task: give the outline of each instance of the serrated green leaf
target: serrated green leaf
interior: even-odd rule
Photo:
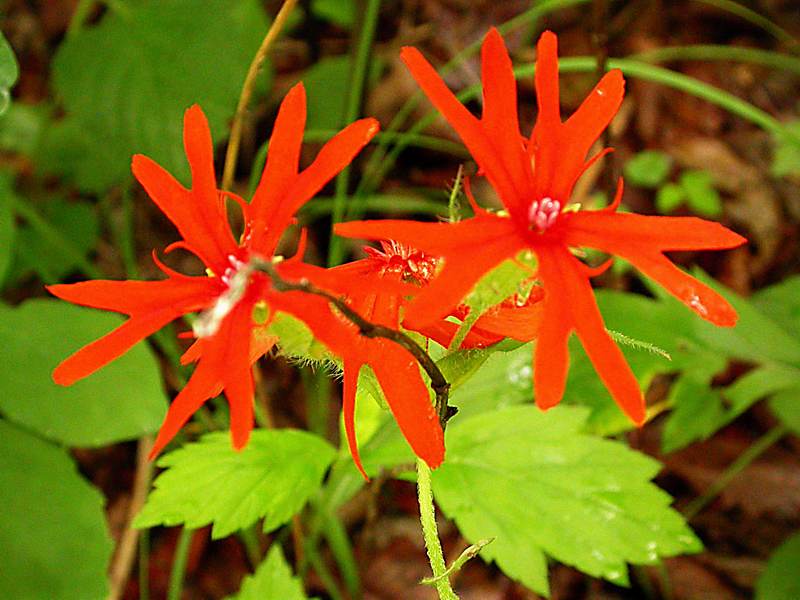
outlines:
[[[0,173],[0,289],[2,289],[12,256],[16,227],[13,209],[12,208],[14,202],[13,198],[14,192],[12,187],[13,177],[11,174],[4,171]]]
[[[213,524],[212,538],[218,539],[251,525],[259,518],[264,518],[264,531],[269,532],[282,525],[298,512],[319,488],[324,474],[335,456],[335,451],[324,439],[304,431],[283,429],[279,430],[254,430],[247,446],[239,452],[232,449],[229,434],[220,432],[204,435],[198,442],[189,444],[168,454],[158,461],[158,465],[166,469],[154,482],[154,489],[134,523],[136,527],[181,524],[191,529]]]
[[[587,411],[563,405],[544,413],[532,406],[516,406],[466,419],[448,428],[448,460],[432,474],[435,497],[443,512],[454,521],[470,543],[493,536],[497,539],[480,553],[485,560],[494,560],[505,573],[541,594],[548,594],[546,555],[590,574],[624,586],[628,583],[626,564],[655,564],[661,557],[699,551],[702,546],[678,513],[670,508],[672,498],[649,481],[661,469],[658,462],[621,444],[581,433]]]
[[[800,386],[797,387],[784,389],[770,397],[769,405],[771,409],[784,425],[790,429],[796,435],[800,435]]]
[[[12,49],[4,35],[0,32],[0,116],[8,109],[10,102],[10,89],[16,82],[19,75],[19,70],[16,58]]]
[[[495,410],[522,403],[533,401],[532,375],[532,348],[530,343],[511,351],[491,353],[477,371],[467,380],[452,391],[450,404],[457,407],[459,411],[452,422],[459,421],[481,413]]]
[[[658,212],[662,214],[668,214],[672,212],[680,206],[686,198],[686,194],[683,187],[672,183],[668,183],[658,189],[655,200],[655,205]]]
[[[292,574],[279,545],[274,542],[266,558],[259,566],[254,575],[245,578],[238,593],[234,596],[229,596],[226,600],[306,600],[307,597],[304,592],[302,582]]]
[[[672,166],[672,161],[670,156],[664,152],[652,150],[646,150],[638,153],[626,162],[624,166],[624,172],[626,181],[634,185],[647,188],[655,188],[662,184],[669,174]]]
[[[793,176],[800,176],[800,145],[797,141],[797,137],[800,136],[800,120],[789,122],[784,124],[785,130],[793,135],[775,135],[773,142],[775,146],[771,168],[772,174],[778,177]]]
[[[504,261],[492,269],[479,280],[469,294],[465,297],[463,303],[470,309],[468,314],[451,343],[451,347],[459,347],[468,332],[483,313],[517,293],[523,281],[530,278],[533,271],[525,268],[516,261],[508,259]],[[525,255],[532,255],[526,251]]]
[[[69,119],[77,125],[78,143],[86,153],[83,158],[94,169],[76,180],[81,189],[97,192],[130,179],[130,155],[139,152],[150,157],[186,183],[188,171],[181,141],[183,111],[192,104],[198,103],[207,115],[215,140],[220,141],[234,111],[248,66],[266,30],[264,12],[255,0],[163,0],[137,3],[124,13],[108,12],[99,25],[85,29],[63,42],[53,62],[53,84],[63,102]]]
[[[765,569],[757,581],[755,587],[755,600],[795,600],[800,597],[800,572],[798,568],[800,561],[800,533],[796,533],[790,537],[770,556]]]
[[[695,170],[687,170],[682,173],[680,177],[680,184],[685,192],[686,196],[687,202],[694,212],[702,216],[715,217],[719,216],[722,212],[722,204],[718,193],[713,186],[713,181],[711,175],[707,171]]]
[[[316,340],[308,327],[303,322],[288,314],[280,313],[275,316],[268,329],[268,333],[279,338],[278,346],[282,354],[291,358],[299,359],[313,363],[318,363],[325,360],[329,356],[327,348],[320,342]]]
[[[0,410],[8,419],[32,429],[49,438],[70,446],[88,447],[101,446],[133,438],[157,430],[166,412],[166,398],[163,391],[159,368],[154,356],[145,344],[138,344],[127,353],[85,379],[66,387],[53,384],[51,373],[58,363],[83,346],[108,333],[123,321],[119,316],[52,300],[37,299],[28,301],[16,308],[0,305],[0,400]]]
[[[3,557],[3,566],[0,570],[0,597],[17,600],[75,600],[104,598],[108,595],[107,566],[113,550],[113,543],[105,525],[104,499],[100,493],[81,477],[66,451],[0,420],[0,545]]]

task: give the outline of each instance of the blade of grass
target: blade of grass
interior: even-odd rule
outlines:
[[[694,0],[697,2],[709,5],[738,16],[756,26],[762,29],[780,41],[796,46],[798,42],[790,33],[766,17],[746,6],[732,0]]]
[[[365,88],[371,50],[375,34],[380,6],[380,0],[367,0],[367,4],[362,25],[360,31],[349,89],[344,118],[344,123],[350,123],[356,120],[359,114]],[[332,216],[332,225],[341,221],[345,213],[345,202],[347,197],[350,181],[350,167],[346,166],[337,177],[335,183],[335,192]],[[340,263],[343,253],[343,248],[341,240],[338,236],[331,235],[328,250],[328,266],[334,266]]]
[[[663,47],[650,50],[632,55],[629,58],[648,63],[658,63],[674,61],[694,60],[711,61],[730,61],[751,63],[767,66],[800,74],[800,58],[773,51],[737,46],[698,44],[694,45]]]

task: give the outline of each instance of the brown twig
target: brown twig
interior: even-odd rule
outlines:
[[[137,544],[139,537],[139,530],[132,527],[132,522],[143,506],[147,497],[153,472],[153,463],[147,458],[155,440],[152,435],[146,435],[139,439],[137,454],[137,466],[130,505],[128,511],[126,527],[118,544],[114,558],[109,570],[111,588],[107,600],[117,600],[122,597],[135,560]]]
[[[273,264],[255,257],[251,262],[253,269],[267,274],[270,278],[275,289],[282,292],[289,291],[299,291],[323,297],[336,307],[342,315],[358,327],[360,334],[368,338],[382,338],[395,342],[408,351],[419,363],[428,375],[431,381],[430,385],[436,395],[435,406],[443,430],[448,420],[454,415],[457,409],[448,405],[450,385],[439,368],[427,352],[412,339],[403,333],[385,326],[373,323],[365,319],[348,305],[345,300],[317,287],[306,279],[295,282],[286,281],[278,274]]]
[[[250,101],[255,84],[256,78],[271,46],[283,28],[289,15],[296,4],[298,0],[285,0],[255,55],[248,70],[237,107],[232,126],[224,164],[222,183],[222,190],[229,190],[233,181],[234,175],[242,133],[244,117]]]

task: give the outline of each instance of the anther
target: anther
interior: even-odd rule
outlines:
[[[549,197],[546,197],[532,203],[529,209],[528,218],[530,226],[540,232],[543,232],[554,224],[561,210],[561,203]]]

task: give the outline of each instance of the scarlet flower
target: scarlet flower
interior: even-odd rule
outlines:
[[[591,269],[573,255],[572,248],[590,247],[624,258],[658,282],[700,316],[720,326],[733,326],[738,316],[720,295],[676,267],[663,253],[672,250],[730,249],[747,241],[719,224],[692,217],[658,217],[615,213],[623,192],[621,179],[612,205],[600,211],[566,211],[573,185],[589,165],[609,151],[604,151],[585,161],[590,148],[615,115],[624,95],[624,80],[619,69],[608,72],[567,122],[561,122],[559,103],[557,37],[546,31],[539,40],[535,83],[539,113],[529,140],[519,133],[516,86],[511,62],[500,34],[492,28],[482,46],[483,116],[478,120],[455,97],[428,62],[413,48],[405,47],[400,55],[427,96],[455,129],[498,194],[507,211],[507,216],[478,209],[475,217],[456,223],[417,223],[399,220],[337,224],[336,233],[349,237],[397,240],[445,260],[441,273],[409,305],[404,323],[410,328],[424,328],[450,313],[483,275],[499,263],[529,248],[538,257],[538,278],[544,288],[543,313],[534,361],[534,387],[537,404],[543,409],[558,404],[563,394],[568,366],[567,338],[575,330],[598,374],[624,412],[638,425],[645,421],[644,397],[621,351],[607,333],[593,295],[589,279],[603,269]]]
[[[64,360],[53,372],[54,382],[66,386],[87,376],[124,353],[136,343],[182,315],[202,311],[195,329],[200,338],[184,357],[184,362],[199,361],[192,377],[172,403],[155,442],[151,457],[157,455],[190,417],[204,402],[224,390],[229,404],[233,447],[240,449],[247,443],[253,422],[253,396],[252,363],[271,348],[276,339],[262,335],[264,329],[252,319],[256,305],[265,300],[272,314],[286,306],[281,294],[273,290],[268,276],[253,269],[251,259],[271,260],[281,236],[292,221],[294,213],[355,157],[380,127],[374,119],[364,119],[351,124],[325,144],[311,165],[299,173],[299,158],[306,118],[306,99],[303,84],[297,84],[286,96],[277,115],[264,174],[250,204],[217,189],[211,134],[204,114],[196,104],[186,111],[184,122],[184,145],[192,176],[192,189],[186,189],[154,161],[140,154],[133,157],[132,171],[153,200],[176,227],[183,239],[167,248],[183,247],[202,260],[211,276],[194,277],[175,272],[153,258],[168,279],[157,281],[93,281],[47,287],[55,296],[74,303],[129,315],[127,322]],[[322,298],[312,298],[301,305],[315,314],[305,315],[298,309],[288,311],[305,320],[316,334],[320,329],[345,330]],[[225,201],[226,195],[238,201],[244,213],[246,228],[238,243],[228,223]],[[297,268],[299,255],[277,266],[286,271]]]

